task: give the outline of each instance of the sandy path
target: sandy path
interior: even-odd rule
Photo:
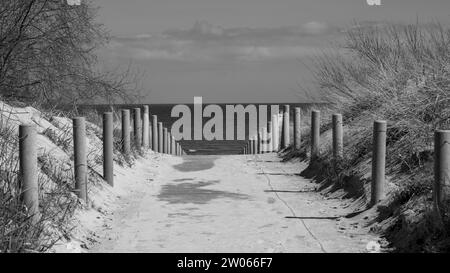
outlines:
[[[138,194],[123,199],[122,209],[115,213],[110,227],[102,233],[107,234],[102,243],[90,250],[94,252],[363,252],[368,241],[375,238],[342,216],[352,212],[340,199],[326,199],[318,193],[311,191],[316,185],[296,175],[304,166],[298,163],[280,163],[278,158],[272,154],[253,156],[187,156],[183,158],[169,158],[169,165],[162,165],[155,179]]]

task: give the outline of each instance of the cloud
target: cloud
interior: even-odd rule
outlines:
[[[337,33],[338,29],[321,22],[312,22],[299,26],[293,26],[274,28],[227,28],[216,26],[204,21],[198,21],[190,29],[172,29],[159,34],[141,34],[133,36],[114,37],[108,47],[109,54],[118,57],[126,57],[138,60],[165,60],[188,61],[256,61],[297,58],[313,54],[320,46],[310,40]]]
[[[325,35],[337,32],[338,29],[322,22],[310,22],[301,26],[286,26],[275,28],[247,28],[243,27],[239,28],[224,28],[219,26],[215,26],[205,21],[197,21],[191,29],[174,29],[163,32],[166,36],[176,39],[180,39],[196,41],[215,41],[219,40],[238,41],[264,41],[283,38],[288,38],[286,39],[315,35]]]

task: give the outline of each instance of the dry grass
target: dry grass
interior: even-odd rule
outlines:
[[[314,59],[314,72],[317,82],[327,94],[331,101],[339,101],[332,106],[333,110],[342,113],[346,127],[345,146],[345,158],[337,165],[331,161],[331,151],[323,151],[320,167],[320,172],[326,172],[331,182],[345,189],[346,177],[364,175],[355,173],[356,167],[370,159],[372,146],[372,123],[374,119],[388,120],[387,147],[387,172],[395,186],[396,190],[389,195],[389,205],[384,209],[383,217],[397,217],[396,224],[384,230],[388,234],[399,236],[404,233],[411,234],[410,239],[404,238],[395,245],[398,251],[436,251],[448,249],[449,245],[440,242],[448,242],[449,220],[449,211],[444,209],[438,217],[443,221],[433,221],[433,227],[413,229],[429,222],[433,176],[433,134],[436,129],[450,129],[450,30],[438,23],[422,24],[417,23],[412,25],[385,24],[369,25],[356,24],[347,31],[346,42],[337,50],[332,53],[324,53]],[[307,152],[306,142],[301,150],[296,152],[298,156],[304,156]],[[405,210],[412,210],[416,213],[405,214]],[[325,129],[329,128],[329,122],[325,122]],[[292,156],[292,152],[284,155],[287,157]],[[368,182],[361,179],[360,184]],[[411,203],[424,205],[412,206]]]
[[[76,206],[76,200],[71,193],[71,187],[66,178],[60,166],[56,164],[51,160],[45,160],[45,158],[39,158],[40,165],[43,171],[38,180],[39,187],[41,188],[41,195],[39,196],[41,217],[37,223],[33,223],[29,214],[26,208],[21,201],[18,162],[18,139],[16,133],[9,124],[10,120],[8,117],[0,116],[0,234],[0,252],[29,252],[44,251],[50,248],[58,239],[54,237],[55,231],[59,234],[66,234],[69,229],[68,220],[72,214]]]
[[[72,228],[71,219],[76,208],[83,205],[74,194],[72,127],[67,118],[77,116],[77,112],[65,112],[53,110],[42,111],[42,116],[56,127],[50,127],[43,131],[42,135],[46,137],[63,151],[62,157],[56,157],[50,153],[46,152],[38,157],[39,174],[38,183],[40,190],[39,200],[40,222],[32,223],[31,218],[21,200],[20,195],[19,167],[18,162],[18,139],[17,132],[12,125],[13,117],[5,114],[0,115],[0,252],[42,252],[48,250],[63,237],[69,238],[70,232]],[[86,113],[87,121],[86,133],[91,147],[88,154],[89,177],[88,184],[92,186],[103,181],[100,172],[102,161],[102,119],[97,113]],[[117,164],[132,166],[140,151],[134,151],[129,157],[125,157],[119,149],[115,149],[114,160]],[[121,146],[121,132],[119,123],[115,123],[114,135],[116,148]]]

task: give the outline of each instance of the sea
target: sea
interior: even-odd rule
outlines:
[[[190,140],[179,140],[179,142],[185,152],[189,155],[220,155],[243,154],[247,140],[193,140],[192,136]],[[158,115],[158,122],[163,122],[163,126],[169,129],[169,132],[173,123],[179,119],[178,117],[172,117],[171,114],[173,107],[179,104],[117,104],[115,105],[99,104],[93,105],[83,105],[79,107],[79,112],[88,111],[96,111],[100,116],[103,112],[112,111],[110,110],[119,111],[122,109],[131,109],[139,107],[143,107],[143,105],[149,105],[150,111],[150,121],[151,119],[151,115]],[[254,103],[258,110],[261,105],[267,105],[267,116],[268,122],[271,118],[271,112],[270,114],[271,105],[279,105],[280,112],[283,110],[285,105],[289,105],[291,114],[291,124],[293,120],[294,107],[300,107],[304,113],[315,106],[322,106],[327,103],[284,103],[280,104],[260,103]],[[225,139],[226,133],[230,128],[227,124],[225,118],[226,114],[225,109],[226,105],[238,105],[236,104],[226,103],[228,104],[214,104],[220,106],[223,112],[224,138]],[[194,126],[193,118],[194,112],[194,104],[184,104],[191,109],[191,115],[192,117],[191,126]],[[249,139],[248,124],[248,115],[246,115],[246,139]],[[236,135],[237,121],[235,116],[234,127],[234,131]],[[208,117],[203,117],[203,126],[210,118]],[[203,104],[203,108],[205,108],[209,104]],[[193,135],[194,130],[192,127],[191,131]],[[249,104],[241,104],[245,107]]]

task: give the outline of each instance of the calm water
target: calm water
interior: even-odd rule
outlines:
[[[180,144],[187,154],[195,155],[232,154],[241,154],[247,141],[241,141],[237,140],[233,141],[225,141],[227,140],[219,141],[215,140],[211,141],[203,140],[181,140]],[[163,122],[164,127],[171,128],[171,125],[179,118],[171,117],[171,111],[175,104],[150,104],[150,115],[158,115],[158,122]],[[290,105],[291,117],[293,116],[294,107],[301,107],[304,112],[315,104],[307,103],[287,103],[285,104],[278,104],[281,111],[284,105]],[[100,114],[111,109],[109,105],[85,105],[81,107],[81,111],[86,110],[95,110]],[[113,108],[117,111],[121,109],[129,109],[142,106],[138,104],[132,105],[114,105]],[[225,108],[226,104],[217,104],[222,108],[223,112],[224,138],[227,130],[225,119]],[[254,105],[267,105],[268,111],[267,116],[270,121],[270,104],[255,103]],[[191,108],[191,115],[194,116],[193,104],[185,104]],[[204,123],[211,118],[203,118],[203,125]],[[248,118],[246,114],[246,125],[248,126]],[[235,117],[234,127],[238,125]],[[247,129],[246,135],[248,140],[248,128]],[[209,104],[203,104],[203,108],[207,106]],[[193,119],[190,124],[194,126]],[[236,135],[236,127],[234,130]],[[245,106],[248,104],[242,104]],[[193,128],[191,130],[193,134]]]

